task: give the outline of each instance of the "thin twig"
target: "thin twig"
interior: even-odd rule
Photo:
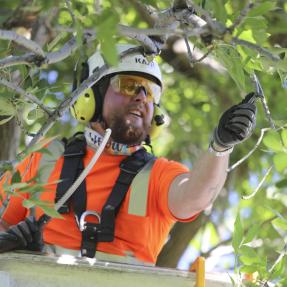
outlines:
[[[76,18],[74,13],[72,9],[72,4],[70,0],[65,0],[67,7],[68,10],[71,16],[73,24],[74,26],[76,23]]]
[[[242,199],[246,200],[250,199],[255,196],[255,195],[259,190],[264,182],[271,171],[273,167],[273,165],[270,167],[269,168],[262,179],[259,183],[255,190],[251,194],[247,195],[242,195]]]
[[[228,29],[230,32],[231,33],[233,32],[235,28],[239,26],[244,20],[249,12],[254,6],[255,5],[254,3],[249,1],[246,6],[242,9],[239,16],[238,16],[230,27],[228,27]]]
[[[254,151],[258,148],[260,144],[263,139],[264,133],[272,129],[268,128],[263,128],[262,130],[261,128],[261,133],[259,138],[254,147],[249,151],[247,155],[242,158],[226,170],[228,171],[226,172],[231,172],[233,170],[242,163],[250,157]]]
[[[45,57],[45,53],[42,49],[37,43],[22,36],[13,31],[4,30],[0,29],[0,39],[6,40],[10,40],[24,47],[37,55],[42,57],[44,58]]]
[[[208,26],[210,27],[213,32],[214,33],[220,35],[224,35],[226,31],[227,30],[225,26],[219,22],[214,20],[213,19],[209,13],[201,7],[193,2],[193,1],[188,0],[186,1],[190,3],[190,6],[194,8],[196,12],[204,16],[204,20],[206,21]]]
[[[27,53],[27,54],[20,56],[9,56],[1,60],[0,61],[0,69],[6,68],[11,66],[20,65],[32,65],[33,62],[35,62],[35,54],[31,53]],[[41,59],[42,61],[42,58]]]
[[[53,52],[47,54],[46,59],[44,63],[47,64],[51,64],[59,62],[65,59],[73,54],[79,47],[77,44],[76,40],[73,36],[69,41],[65,43],[65,44],[60,50]],[[84,37],[83,41],[86,43],[88,43],[96,39],[96,35],[85,34]]]
[[[191,50],[188,39],[185,35],[184,38],[184,39],[187,49],[188,57],[189,57],[191,64],[193,62],[193,58]]]
[[[99,15],[101,12],[102,11],[101,6],[101,0],[94,0],[94,4],[95,14]]]
[[[43,111],[47,113],[47,115],[51,116],[52,114],[42,103],[42,102],[35,97],[35,96],[30,93],[25,91],[25,90],[18,86],[13,83],[12,83],[1,77],[0,78],[0,84],[1,84],[12,90],[18,94],[22,95],[25,98],[39,106]]]
[[[202,61],[211,53],[214,48],[213,44],[212,46],[208,48],[208,50],[203,56],[198,59],[193,59],[192,64],[194,64],[198,63]]]
[[[59,50],[54,52],[47,53],[46,57],[44,58],[40,57],[37,55],[29,53],[25,54],[21,56],[10,56],[1,60],[0,61],[0,69],[3,68],[16,65],[23,64],[40,66],[44,64],[47,65],[56,63],[61,61],[72,55],[79,47],[76,42],[75,38],[73,36],[69,41],[65,43],[63,47]],[[85,42],[88,43],[92,41],[96,38],[96,35],[85,34],[84,39]]]
[[[272,129],[276,129],[275,124],[272,118],[271,113],[268,106],[265,95],[264,96],[264,91],[257,76],[255,72],[252,73],[251,78],[255,86],[255,89],[257,94],[257,98],[259,98],[263,106],[264,111],[267,118],[269,122]]]
[[[237,37],[233,37],[231,43],[232,43],[240,45],[245,46],[256,51],[263,56],[264,56],[270,59],[275,62],[280,61],[280,57],[271,53],[271,52],[264,48],[250,42],[240,39],[237,38]]]

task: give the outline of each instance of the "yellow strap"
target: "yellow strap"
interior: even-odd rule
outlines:
[[[205,287],[205,258],[203,257],[198,257],[192,264],[190,270],[192,272],[196,272],[196,283],[195,287]]]
[[[135,177],[132,182],[131,187],[131,192],[129,201],[128,214],[136,215],[141,216],[145,216],[146,214],[147,207],[148,191],[149,179],[151,170],[155,161],[155,159],[151,159]]]

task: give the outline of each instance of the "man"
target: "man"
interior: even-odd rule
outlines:
[[[152,136],[164,122],[164,115],[160,108],[160,99],[162,87],[161,74],[157,63],[146,58],[139,52],[131,52],[128,56],[124,57],[116,67],[110,67],[103,72],[91,88],[86,90],[73,105],[72,114],[80,121],[88,124],[83,137],[75,137],[66,145],[64,156],[58,157],[47,178],[49,183],[39,198],[49,202],[57,202],[88,164],[101,143],[104,132],[109,127],[112,131],[111,138],[100,158],[73,195],[61,208],[62,218],[53,218],[43,226],[43,240],[47,247],[54,250],[58,254],[75,251],[85,256],[128,262],[154,264],[159,253],[174,222],[179,221],[185,222],[194,220],[198,214],[214,201],[225,181],[229,155],[235,145],[243,141],[251,135],[256,119],[256,108],[254,104],[254,94],[249,94],[243,102],[227,110],[222,116],[216,129],[208,151],[200,158],[191,171],[179,163],[162,158],[157,159],[146,153],[141,146],[144,141],[149,144]],[[17,248],[37,249],[41,243],[39,228],[32,217],[27,217],[30,211],[22,206],[23,198],[28,198],[29,194],[21,194],[20,198],[15,191],[15,195],[3,201],[1,225],[4,231],[0,236],[0,251],[15,249],[6,242],[16,242]],[[34,153],[17,167],[24,182],[35,177],[42,164],[44,156],[39,153]],[[90,57],[86,66],[88,70],[85,78],[106,64],[100,53],[96,53]],[[118,53],[129,50],[131,45],[118,45]],[[36,220],[42,217],[43,211],[36,207]],[[133,166],[133,162],[141,166],[138,168]],[[126,158],[129,162],[126,169]],[[61,178],[61,183],[55,183]]]

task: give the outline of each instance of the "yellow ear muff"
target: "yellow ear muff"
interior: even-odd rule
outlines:
[[[72,116],[82,123],[87,123],[93,118],[96,108],[96,103],[94,93],[92,89],[88,88],[82,93],[70,108],[70,109]]]
[[[154,139],[159,136],[165,125],[165,114],[161,108],[157,105],[154,105],[154,113],[152,123],[151,125],[150,136],[153,140]]]

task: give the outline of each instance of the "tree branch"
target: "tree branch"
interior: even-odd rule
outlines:
[[[262,130],[261,128],[261,133],[259,138],[254,147],[249,151],[247,155],[242,158],[230,167],[227,170],[228,173],[235,169],[237,167],[251,156],[254,151],[258,148],[260,144],[263,139],[264,133],[272,129],[270,128],[263,128]]]
[[[41,101],[36,98],[35,96],[28,92],[27,92],[18,86],[6,80],[0,76],[0,84],[1,84],[21,95],[25,98],[39,106],[43,111],[47,113],[48,116],[52,116],[52,113],[43,105]]]
[[[251,9],[254,8],[255,4],[249,1],[247,4],[240,13],[240,14],[235,20],[233,24],[229,27],[228,28],[228,29],[230,32],[232,34],[235,28],[239,26],[244,20]]]
[[[9,31],[0,29],[0,39],[13,41],[21,46],[22,46],[39,56],[44,58],[45,56],[45,54],[41,47],[35,42],[24,37],[20,35],[13,31]]]
[[[259,190],[264,182],[271,171],[273,167],[273,165],[270,167],[269,168],[262,179],[259,183],[258,185],[252,193],[248,195],[244,195],[243,194],[242,199],[246,200],[250,199],[255,196],[255,195]]]
[[[76,23],[76,18],[74,13],[72,9],[72,4],[70,0],[65,0],[67,8],[71,16],[73,24],[74,26]]]
[[[264,56],[270,59],[275,62],[280,61],[280,57],[271,53],[271,52],[264,48],[250,42],[240,39],[237,38],[237,37],[233,37],[231,43],[240,45],[245,46],[251,49],[256,51],[263,56]]]
[[[43,60],[42,56],[41,58],[37,60],[38,55],[37,57],[35,54],[31,53],[28,53],[21,56],[9,56],[1,60],[0,61],[0,69],[6,68],[11,66],[20,65],[22,64],[31,66],[31,65],[36,63],[34,62],[38,62],[38,60],[42,61]]]

